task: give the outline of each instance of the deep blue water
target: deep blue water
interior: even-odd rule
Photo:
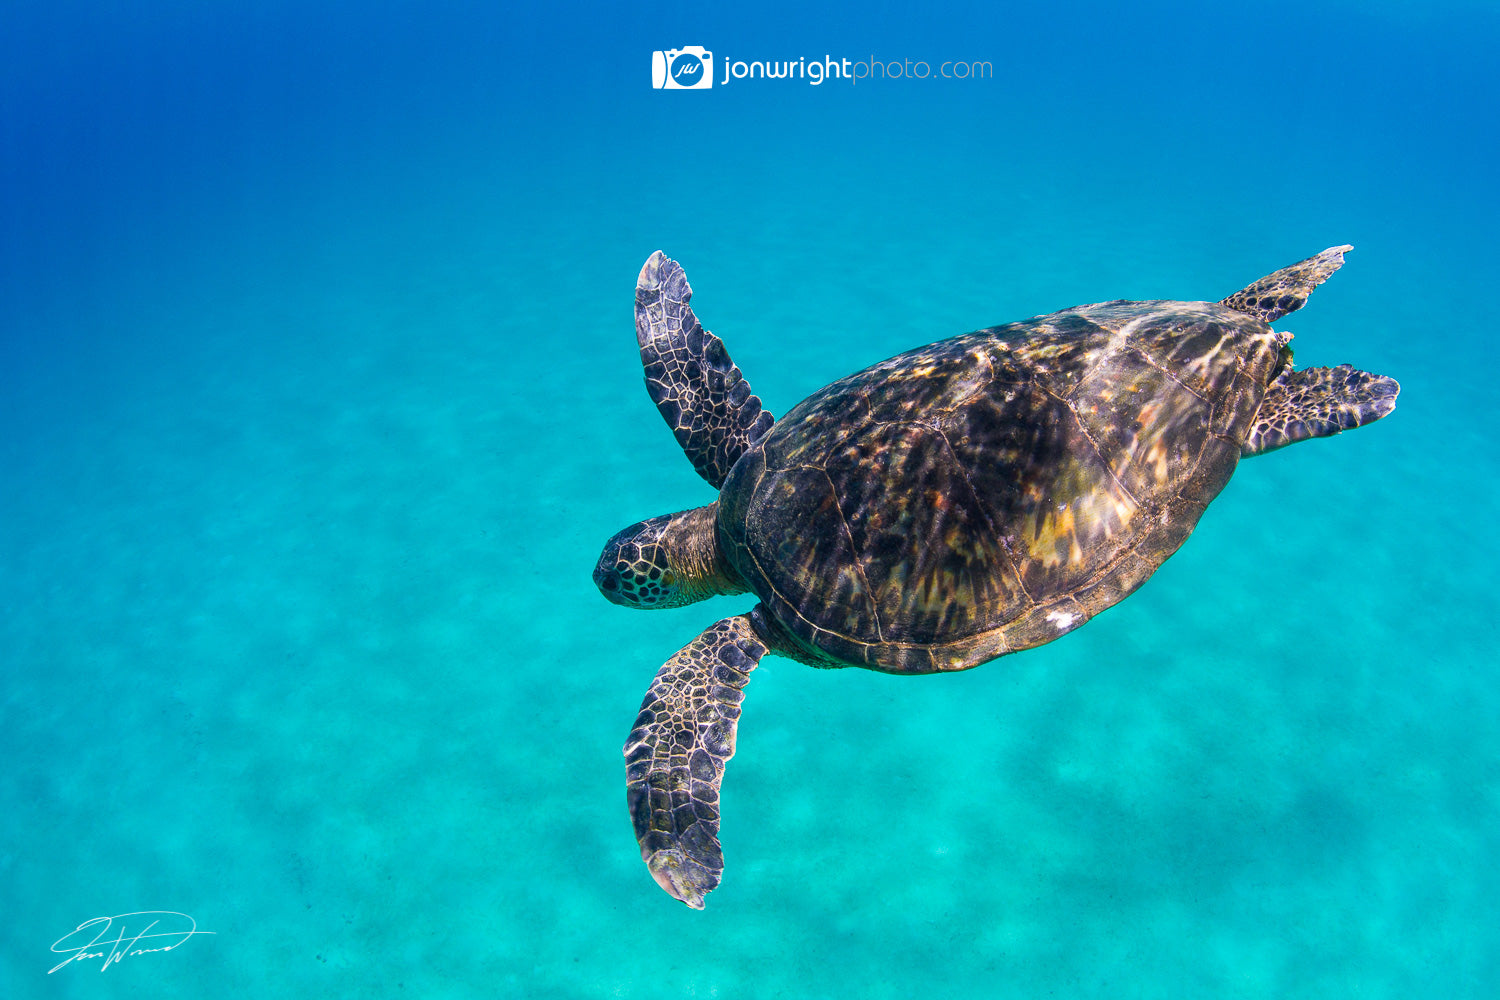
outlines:
[[[1500,223],[1499,14],[1490,3],[1259,3],[1225,14],[1186,4],[1028,6],[764,5],[749,13],[567,6],[528,16],[477,3],[19,3],[0,9],[0,896],[0,996],[861,997],[1488,997],[1500,992],[1500,680],[1496,673],[1495,281]],[[664,897],[641,864],[624,809],[620,746],[656,666],[712,620],[750,607],[743,597],[645,615],[606,605],[588,576],[603,540],[627,522],[711,500],[642,392],[629,308],[639,265],[659,247],[686,265],[700,310],[774,413],[865,363],[953,333],[1109,297],[1216,299],[1280,266],[1346,241],[1350,262],[1292,318],[1300,365],[1352,363],[1401,379],[1400,407],[1381,424],[1246,462],[1185,547],[1137,595],[1062,641],[961,674],[911,679],[766,660],[753,679],[724,796],[727,879],[699,914]],[[695,94],[652,90],[650,52],[695,44],[733,60],[989,61],[992,75],[970,80],[735,80]],[[86,920],[150,909],[188,913],[206,932],[170,952],[54,967],[54,943]]]

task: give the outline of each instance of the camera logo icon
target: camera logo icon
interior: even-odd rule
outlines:
[[[659,50],[652,53],[652,86],[656,89],[711,89],[713,81],[713,53],[702,46],[685,46],[680,49]]]

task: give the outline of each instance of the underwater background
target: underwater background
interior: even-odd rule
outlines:
[[[1496,273],[1500,273],[1500,11],[1491,2],[1163,3],[757,5],[750,11],[554,3],[544,13],[475,2],[21,2],[0,7],[0,994],[7,998],[269,996],[786,997],[1491,997],[1500,989],[1500,677],[1497,673]],[[774,414],[831,380],[909,347],[984,326],[1108,298],[1217,299],[1277,268],[1347,241],[1346,267],[1290,318],[1299,365],[1351,364],[1401,380],[1400,406],[1382,423],[1245,462],[1184,548],[1138,594],[1065,640],[961,674],[910,678],[767,659],[753,677],[723,798],[726,879],[699,914],[663,895],[641,863],[625,809],[620,748],[656,667],[712,620],[750,608],[745,596],[645,615],[606,604],[589,577],[603,540],[628,522],[712,500],[644,394],[630,311],[638,268],[658,248],[684,262],[699,310]],[[925,62],[926,79],[733,79],[696,93],[652,89],[651,52],[691,45],[733,61]],[[168,952],[67,963],[69,931],[93,919],[156,909],[189,915],[203,932]],[[975,79],[939,78],[944,61],[989,62]]]

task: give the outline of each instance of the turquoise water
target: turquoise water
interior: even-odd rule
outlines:
[[[0,881],[0,994],[9,997],[245,996],[826,997],[1488,997],[1500,992],[1500,682],[1496,676],[1497,450],[1493,444],[1500,17],[1489,4],[1264,4],[1221,15],[1185,5],[1070,4],[1048,13],[888,4],[706,15],[671,3],[642,14],[562,7],[532,19],[461,4],[97,5],[9,5],[0,18]],[[631,322],[632,282],[648,253],[661,247],[687,267],[698,308],[775,414],[826,382],[903,349],[977,327],[1113,297],[1219,298],[1277,267],[1348,241],[1349,264],[1290,319],[1301,365],[1352,363],[1402,381],[1400,408],[1381,424],[1246,462],[1185,547],[1133,598],[1060,642],[961,674],[911,679],[766,660],[753,678],[724,794],[726,879],[699,914],[663,896],[641,864],[625,812],[620,747],[657,665],[714,619],[749,608],[743,597],[646,615],[605,604],[589,578],[602,541],[626,523],[711,500],[643,393]],[[649,52],[693,43],[728,59],[991,60],[994,76],[975,80],[734,80],[699,94],[651,90]],[[64,966],[53,945],[85,920],[146,910],[179,911],[211,933],[164,952]]]

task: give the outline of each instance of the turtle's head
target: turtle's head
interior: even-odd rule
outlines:
[[[636,608],[667,608],[683,606],[717,594],[738,593],[747,589],[719,558],[715,522],[717,503],[702,508],[648,519],[619,531],[606,543],[592,576],[601,593],[613,603]]]
[[[673,607],[685,602],[678,599],[680,588],[679,576],[662,541],[664,531],[674,515],[665,515],[634,524],[615,534],[605,545],[593,574],[596,585],[604,596],[613,603],[642,608]]]

